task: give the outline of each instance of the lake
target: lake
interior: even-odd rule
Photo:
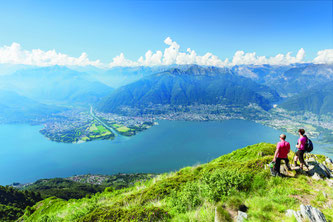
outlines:
[[[67,144],[52,142],[39,133],[40,126],[18,125],[0,125],[0,185],[6,185],[15,182],[25,183],[34,181],[42,178],[65,177],[80,174],[100,174],[133,173],[143,172],[158,173],[177,170],[183,167],[203,163],[242,147],[261,142],[277,143],[279,139],[280,131],[250,121],[240,120],[228,120],[216,122],[159,121],[159,125],[153,127],[132,137],[118,137],[112,141],[96,141],[79,144]],[[293,148],[297,140],[296,136],[287,134],[287,140],[291,142]],[[315,144],[315,153],[324,153],[326,147]]]

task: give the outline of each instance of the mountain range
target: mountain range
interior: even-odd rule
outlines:
[[[0,90],[13,92],[17,96],[22,96],[26,99],[31,99],[32,103],[45,104],[67,106],[80,106],[87,107],[93,103],[102,112],[121,112],[121,107],[131,107],[140,108],[157,104],[175,106],[200,105],[213,105],[217,104],[243,106],[254,103],[266,110],[270,109],[273,104],[278,104],[284,109],[296,111],[309,111],[319,114],[329,113],[332,106],[330,85],[333,81],[333,65],[303,63],[283,66],[263,65],[246,65],[222,68],[193,65],[179,65],[148,67],[115,67],[111,69],[101,69],[94,67],[76,67],[52,66],[48,67],[10,66],[1,66],[0,81]],[[14,111],[14,104],[10,110]],[[14,73],[8,73],[10,69]],[[8,106],[3,110],[9,110]]]
[[[141,79],[135,82],[119,88],[103,99],[98,106],[99,110],[105,112],[119,112],[122,106],[137,107],[138,108],[153,104],[170,105],[217,104],[247,106],[251,103],[255,103],[267,110],[271,107],[272,103],[280,100],[280,97],[276,91],[264,85],[257,83],[251,79],[235,74],[231,69],[212,67],[203,67],[194,65],[182,69],[176,68],[172,68],[166,71],[154,74]]]

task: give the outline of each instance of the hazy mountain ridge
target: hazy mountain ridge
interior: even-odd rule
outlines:
[[[268,65],[256,66],[251,65],[247,66],[236,66],[231,69],[240,75],[250,78],[259,83],[269,86],[277,91],[280,95],[284,97],[288,97],[292,96],[316,86],[319,86],[329,81],[333,80],[333,65],[319,64],[306,63],[302,64],[296,64],[284,66],[272,66]]]
[[[303,112],[305,111],[309,111],[316,114],[324,114],[333,113],[333,81],[328,82],[328,83],[317,86],[311,88],[306,91],[302,91],[300,94],[290,98],[284,101],[280,106],[285,109],[290,110]]]
[[[1,83],[0,87],[10,89],[20,94],[38,101],[43,102],[45,101],[51,103],[61,103],[67,105],[80,104],[95,103],[108,92],[112,91],[113,89],[94,79],[87,74],[75,71],[65,67],[55,66],[51,67],[46,67],[40,68],[19,70],[12,74],[1,77]]]
[[[164,70],[168,68],[166,67],[161,66],[153,67],[148,67],[141,66],[137,67],[116,67],[109,69],[103,71],[103,72],[92,74],[93,77],[97,80],[113,88],[117,88],[131,83],[150,75]]]
[[[12,91],[0,90],[0,122],[24,122],[28,121],[28,122],[32,119],[38,119],[45,118],[53,113],[59,112],[65,109],[63,108],[43,104],[26,97],[20,95]]]

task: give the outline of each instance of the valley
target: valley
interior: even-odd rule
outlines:
[[[320,115],[309,112],[288,111],[280,107],[275,107],[268,111],[264,110],[256,104],[250,104],[247,106],[225,105],[193,105],[183,106],[161,105],[151,105],[141,109],[130,107],[123,107],[122,110],[123,115],[112,113],[105,113],[97,111],[79,111],[71,110],[61,114],[46,123],[44,128],[40,130],[42,134],[53,141],[60,142],[71,143],[84,142],[103,139],[112,140],[118,135],[123,136],[133,136],[156,125],[159,120],[188,121],[218,121],[238,119],[254,121],[258,123],[296,135],[299,128],[305,128],[309,137],[314,138],[323,143],[331,143],[333,140],[333,118],[329,115]]]
[[[333,121],[329,112],[333,104],[330,96],[332,91],[331,82],[332,67],[328,65],[304,64],[296,64],[285,66],[237,66],[230,68],[209,67],[194,65],[151,67],[116,68],[105,72],[100,71],[92,74],[59,66],[23,70],[19,70],[11,75],[0,77],[4,90],[0,91],[1,123],[26,123],[45,126],[39,131],[50,140],[65,143],[79,143],[97,140],[113,140],[118,136],[133,136],[154,126],[160,120],[213,121],[219,121],[235,119],[242,119],[254,121],[278,129],[295,134],[297,128],[305,128],[311,137],[325,143],[333,141],[332,135]],[[306,86],[308,91],[303,94],[301,85],[308,81],[312,82]],[[113,80],[117,89],[109,87]],[[118,82],[120,75],[124,75],[122,81]],[[93,107],[93,113],[89,109],[89,105]],[[30,83],[22,88],[24,83]]]

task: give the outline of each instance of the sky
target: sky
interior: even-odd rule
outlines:
[[[277,1],[273,0],[248,1],[244,0],[228,1],[186,1],[178,1],[174,0],[166,1],[106,1],[99,0],[91,1],[70,1],[54,0],[44,1],[12,0],[2,2],[0,9],[0,63],[26,64],[37,65],[74,65],[119,66],[184,64],[195,63],[202,65],[215,65],[219,66],[243,64],[288,64],[298,62],[333,63],[333,30],[332,1],[289,1],[285,0]]]

